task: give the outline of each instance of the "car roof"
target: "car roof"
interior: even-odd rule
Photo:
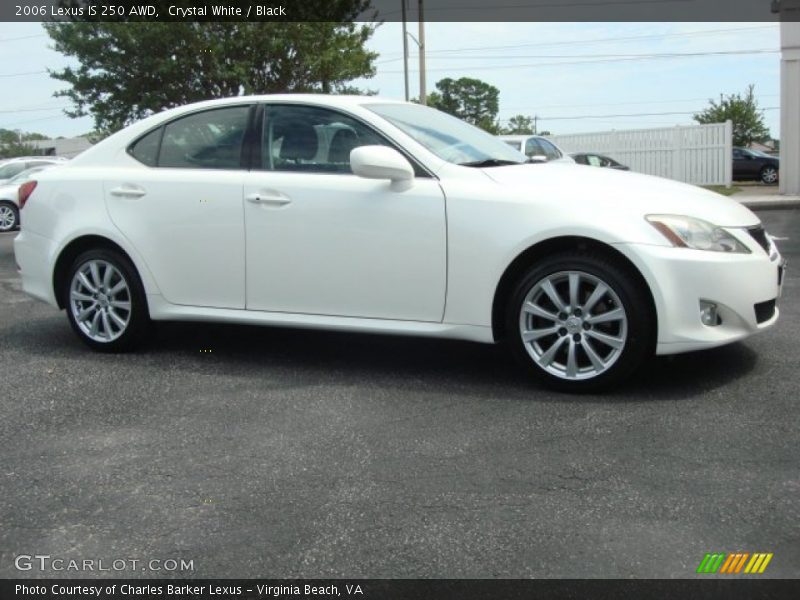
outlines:
[[[500,139],[508,141],[524,141],[531,138],[542,139],[547,139],[543,137],[545,136],[530,134],[515,134],[511,135],[502,135],[498,136]]]
[[[299,102],[333,106],[350,106],[374,103],[413,104],[405,101],[377,96],[318,94],[299,93],[297,94],[288,93],[284,94],[270,94],[237,96],[208,100],[182,105],[169,110],[179,111],[183,109],[192,109],[227,105],[240,103],[267,102],[273,103],[280,102]]]
[[[36,160],[37,161],[60,162],[70,160],[66,158],[58,156],[23,156],[19,157],[16,157],[4,159],[0,159],[0,164],[6,164],[16,162],[32,161]]]

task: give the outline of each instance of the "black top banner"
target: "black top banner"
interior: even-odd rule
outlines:
[[[0,580],[0,596],[3,600],[36,598],[42,600],[83,600],[92,598],[103,600],[269,600],[538,600],[575,600],[580,599],[653,600],[730,600],[745,599],[794,600],[800,596],[800,582],[792,580],[750,579],[715,579],[684,580],[348,580],[344,579],[324,580],[139,580],[102,579],[34,580]]]
[[[403,20],[418,21],[420,16],[427,22],[467,22],[472,21],[521,22],[737,22],[800,21],[800,0],[190,0],[137,1],[133,0],[4,0],[0,5],[0,21],[19,22],[64,20],[125,21],[304,21],[319,22],[333,20],[330,15],[342,13],[333,7],[346,7],[352,13],[352,20],[367,22],[386,22]]]

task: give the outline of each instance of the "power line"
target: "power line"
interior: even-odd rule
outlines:
[[[36,108],[18,109],[10,110],[4,109],[0,110],[0,113],[7,114],[19,113],[28,112],[46,112],[59,111],[63,109],[69,108],[69,106],[58,106],[60,107],[40,108]]]
[[[663,100],[647,100],[605,103],[571,104],[560,104],[537,106],[536,109],[530,109],[530,105],[522,106],[503,106],[504,110],[538,110],[550,108],[578,108],[591,107],[616,106],[654,104],[665,104],[683,102],[692,102],[705,101],[712,98],[707,97],[700,98]],[[761,94],[758,98],[770,98],[777,97],[781,94]]]
[[[0,78],[4,78],[13,77],[33,75],[47,73],[46,69],[41,71],[24,72],[18,73],[4,74],[0,74]]]
[[[63,119],[65,115],[58,115],[54,116],[35,119],[19,121],[4,125],[6,127],[12,127],[18,125],[32,123],[57,119]]]
[[[487,60],[528,59],[563,59],[584,58],[607,59],[620,59],[643,58],[652,59],[673,57],[674,56],[709,56],[713,55],[775,53],[780,50],[760,49],[756,50],[711,51],[694,53],[661,53],[639,54],[591,54],[569,55],[515,55],[472,57],[430,57],[434,59],[457,60]]]
[[[428,51],[428,54],[436,54],[490,50],[496,50],[558,46],[566,45],[571,46],[582,46],[600,43],[634,41],[673,37],[688,37],[723,34],[766,29],[775,29],[773,25],[696,31],[692,32],[680,32],[623,37],[601,38],[586,40],[574,40],[498,46],[487,46],[459,48]],[[401,59],[392,59],[383,62],[392,62]],[[383,54],[390,55],[398,53],[392,52]]]
[[[557,66],[567,66],[585,64],[599,64],[613,62],[628,62],[646,60],[705,57],[710,56],[726,56],[756,54],[779,54],[780,50],[750,50],[744,51],[737,50],[731,51],[662,54],[654,55],[631,55],[626,58],[601,59],[597,60],[565,61],[561,62],[501,65],[496,65],[461,67],[444,67],[429,69],[429,71],[451,71],[455,69],[482,70],[512,69]],[[385,74],[401,73],[402,71],[393,70],[381,71]]]
[[[30,39],[42,37],[46,37],[46,34],[37,34],[33,35],[23,36],[20,37],[0,39],[0,43],[17,41]]]
[[[663,116],[693,115],[701,111],[670,111],[668,112],[644,113],[616,114],[600,115],[582,115],[560,116],[546,117],[548,116],[538,116],[539,121],[574,120],[609,119],[614,118]],[[766,107],[759,109],[763,111],[770,110],[779,110],[781,107]],[[508,122],[510,119],[500,119],[501,122]]]

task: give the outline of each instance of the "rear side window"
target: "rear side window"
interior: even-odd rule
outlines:
[[[240,105],[195,113],[175,120],[147,134],[135,142],[129,149],[132,156],[144,164],[150,166],[177,168],[212,169],[241,169],[241,158],[250,105]]]
[[[131,155],[139,161],[148,166],[157,166],[158,153],[163,127],[160,127],[149,133],[134,143],[130,150]]]
[[[526,141],[525,150],[525,154],[530,157],[544,155],[544,151],[535,138],[530,138]]]

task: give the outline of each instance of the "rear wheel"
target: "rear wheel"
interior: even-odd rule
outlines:
[[[128,259],[117,252],[106,249],[96,249],[85,252],[78,256],[71,266],[63,292],[68,318],[73,328],[82,340],[94,350],[106,352],[120,352],[133,349],[143,341],[150,326],[144,291],[135,269]]]
[[[768,184],[775,184],[778,180],[778,169],[772,166],[765,166],[760,173],[760,178],[763,183]]]
[[[18,227],[19,223],[19,213],[17,207],[10,203],[4,202],[0,204],[0,232],[7,232],[12,231]]]
[[[531,372],[549,386],[571,392],[592,391],[617,383],[631,374],[652,352],[655,329],[655,319],[646,293],[628,272],[605,258],[578,252],[553,255],[531,268],[519,281],[508,304],[506,328],[513,353]]]

